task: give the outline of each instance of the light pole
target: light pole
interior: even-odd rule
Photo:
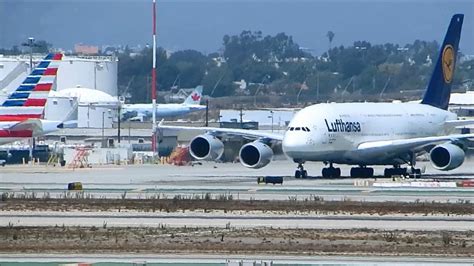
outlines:
[[[22,43],[22,46],[26,46],[30,48],[29,54],[30,60],[30,73],[32,72],[33,68],[32,57],[34,42],[34,37],[29,37],[27,43]],[[31,139],[31,144],[29,154],[31,163],[32,161],[33,163],[33,151],[35,148],[35,139],[33,136]]]
[[[355,47],[356,50],[360,50],[362,53],[362,59],[365,60],[365,51],[369,48],[366,46],[355,46]]]
[[[267,117],[270,118],[271,118],[271,132],[273,132],[274,117],[274,113],[272,109],[270,112],[271,114],[271,115]]]
[[[28,41],[30,49],[30,72],[32,72],[33,68],[32,60],[32,56],[34,43],[34,39],[33,37],[29,37],[28,39],[29,43]]]
[[[27,42],[21,44],[22,46],[29,47],[30,66],[30,72],[32,72],[33,68],[32,58],[33,48],[35,46],[37,46],[34,43],[35,40],[34,37],[29,37]]]

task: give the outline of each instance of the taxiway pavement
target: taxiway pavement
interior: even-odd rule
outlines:
[[[292,174],[296,164],[289,161],[282,160],[273,162],[266,167],[257,170],[246,168],[237,163],[220,163],[204,162],[200,165],[190,166],[152,165],[97,166],[91,168],[79,169],[39,166],[7,166],[0,169],[0,192],[33,192],[40,193],[60,194],[66,192],[68,182],[83,182],[84,192],[97,197],[117,198],[126,193],[128,198],[144,198],[149,195],[160,194],[170,197],[177,195],[191,195],[208,193],[217,194],[230,193],[236,198],[241,199],[272,200],[270,199],[286,200],[290,197],[301,199],[313,196],[319,196],[327,200],[390,201],[424,201],[455,202],[459,200],[469,200],[474,201],[474,188],[377,188],[369,186],[354,186],[354,182],[360,183],[360,179],[343,178],[339,179],[322,179],[317,176],[307,179],[295,179]],[[432,168],[427,161],[417,164],[426,170],[425,177],[434,180],[453,180],[474,179],[474,162],[468,160],[460,168],[447,172],[438,171]],[[258,185],[256,181],[258,176],[284,176],[284,185]],[[310,175],[319,174],[322,164],[308,162],[305,166]],[[364,181],[386,180],[380,176]],[[375,172],[380,175],[384,167],[376,167]],[[342,165],[342,172],[348,174],[349,168]]]

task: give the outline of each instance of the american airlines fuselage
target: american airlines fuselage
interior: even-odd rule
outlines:
[[[373,152],[369,149],[359,149],[369,142],[407,139],[448,134],[449,129],[445,127],[445,121],[454,120],[458,117],[450,112],[427,105],[407,103],[346,103],[344,104],[319,104],[310,106],[297,113],[290,123],[284,136],[282,143],[283,150],[286,155],[297,161],[324,161],[343,164],[367,165],[382,164],[380,165],[400,164],[404,163],[398,155],[387,153]]]
[[[0,122],[0,145],[9,143],[26,138],[36,137],[42,135],[56,131],[63,121],[57,121],[38,119],[37,123],[38,127],[35,129],[27,128],[16,130],[10,130],[7,128],[13,127],[21,122]]]

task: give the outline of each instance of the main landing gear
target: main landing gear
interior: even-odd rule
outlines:
[[[410,169],[404,168],[400,168],[399,166],[395,166],[392,168],[386,168],[384,171],[384,177],[388,177],[399,176],[413,178],[421,178],[421,169],[411,166]]]
[[[328,163],[331,165],[329,167],[325,168],[322,169],[322,177],[325,178],[340,178],[341,176],[341,169],[339,168],[334,168],[332,163]]]
[[[401,176],[407,176],[408,173],[407,168],[400,168],[399,166],[395,166],[392,168],[386,168],[384,171],[384,177]]]
[[[295,172],[295,178],[307,178],[308,176],[307,171],[304,169],[303,164],[304,163],[298,163],[297,170]]]
[[[351,178],[370,178],[374,176],[374,169],[369,167],[361,166],[362,167],[357,167],[351,168],[350,173]]]
[[[414,168],[414,166],[411,166],[411,170],[409,174],[408,175],[409,178],[415,178],[413,179],[420,178],[421,178],[421,169],[418,168]]]
[[[412,178],[421,178],[421,169],[417,168],[415,168],[416,162],[416,156],[414,153],[410,153],[409,158],[410,156],[410,161],[406,162],[410,165],[410,171],[406,168],[402,168],[401,169],[399,165],[394,165],[394,167],[392,168],[386,168],[384,171],[384,177],[400,176]]]

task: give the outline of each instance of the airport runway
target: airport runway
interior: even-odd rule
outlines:
[[[231,193],[235,198],[244,199],[269,200],[273,199],[286,200],[290,197],[302,199],[317,195],[327,200],[396,201],[434,200],[442,202],[462,200],[474,200],[474,188],[380,188],[360,186],[354,186],[355,179],[346,178],[334,180],[317,178],[305,179],[295,179],[292,174],[296,165],[289,161],[283,160],[273,162],[268,166],[258,170],[248,169],[238,164],[205,162],[201,165],[191,166],[150,165],[108,166],[96,166],[86,169],[71,169],[55,167],[35,166],[7,166],[0,169],[0,192],[36,192],[40,197],[42,193],[49,193],[53,196],[63,194],[69,182],[83,182],[85,192],[96,197],[119,198],[126,192],[128,198],[144,198],[151,195],[160,194],[170,198],[176,195],[191,195],[209,193],[216,194]],[[449,180],[474,179],[474,162],[466,161],[462,167],[449,172],[436,171],[426,162],[420,162],[421,167],[426,166],[426,177],[432,179],[445,179]],[[284,176],[284,185],[258,185],[256,181],[258,176]],[[305,166],[312,175],[320,172],[322,164],[308,162]],[[376,167],[376,174],[382,174],[383,167]],[[343,173],[347,173],[350,167],[342,167]],[[379,177],[377,180],[386,180]]]
[[[150,254],[103,254],[99,255],[83,254],[66,255],[52,254],[2,254],[0,261],[1,265],[26,265],[29,263],[46,263],[50,262],[69,263],[77,262],[88,263],[132,263],[135,265],[168,265],[172,266],[193,265],[197,263],[204,266],[211,265],[215,266],[234,265],[238,265],[239,262],[243,262],[247,265],[252,265],[251,263],[271,262],[275,265],[379,265],[401,265],[405,266],[418,265],[435,265],[439,266],[446,265],[472,266],[472,258],[440,258],[436,257],[376,256],[310,256],[254,255],[247,255],[243,256],[235,255],[187,254],[172,255]]]

